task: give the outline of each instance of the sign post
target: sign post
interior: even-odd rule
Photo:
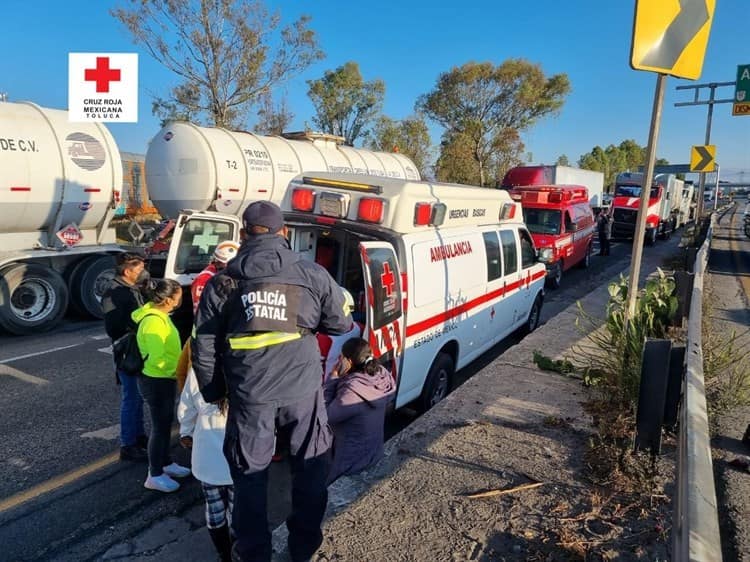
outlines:
[[[710,31],[716,0],[679,0],[679,10],[675,15],[673,3],[660,0],[636,0],[630,62],[632,69],[658,72],[653,105],[644,175],[633,243],[633,250],[628,285],[627,319],[633,318],[635,310],[646,223],[656,152],[667,75],[695,80],[700,76]]]
[[[750,64],[738,66],[732,115],[736,116],[741,115],[750,115]]]

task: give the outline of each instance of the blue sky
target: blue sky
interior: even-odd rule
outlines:
[[[629,57],[635,0],[573,0],[439,2],[420,0],[349,2],[330,0],[267,1],[268,6],[279,11],[284,23],[308,13],[327,58],[284,86],[294,118],[292,130],[302,129],[314,114],[305,83],[350,60],[357,61],[366,80],[380,78],[386,83],[385,114],[398,120],[412,114],[416,97],[433,89],[439,73],[472,60],[499,64],[507,58],[523,58],[541,65],[546,74],[567,73],[573,88],[559,116],[545,118],[522,136],[534,163],[551,163],[563,153],[573,162],[596,145],[604,146],[631,138],[645,146],[657,74],[630,69]],[[119,124],[110,126],[121,150],[145,153],[149,139],[158,132],[159,122],[150,113],[152,93],[165,93],[175,82],[174,76],[152,59],[143,48],[133,45],[128,35],[108,13],[119,2],[106,0],[29,1],[5,0],[0,21],[4,52],[0,60],[0,92],[7,92],[10,101],[30,100],[46,107],[67,108],[67,56],[69,52],[137,52],[140,56],[140,103],[138,124]],[[675,101],[691,101],[693,92],[676,92],[676,86],[735,80],[737,65],[750,63],[750,43],[747,39],[748,0],[718,0],[702,75],[698,81],[668,79],[657,155],[675,163],[687,163],[691,146],[704,144],[708,106],[674,108]],[[750,179],[750,116],[731,117],[731,104],[715,105],[711,135],[724,180]],[[718,89],[719,99],[732,98],[733,88]],[[439,143],[440,128],[432,127],[433,143]]]

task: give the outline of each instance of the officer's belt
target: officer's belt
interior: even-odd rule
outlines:
[[[273,331],[269,332],[262,332],[251,335],[247,335],[228,338],[229,347],[233,350],[255,350],[285,343],[299,339],[311,333],[310,329],[300,328],[298,331],[294,333]]]

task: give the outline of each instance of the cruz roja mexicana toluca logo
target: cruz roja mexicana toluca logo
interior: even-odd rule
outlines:
[[[74,122],[104,121],[115,122],[137,122],[138,112],[138,55],[134,53],[69,53],[69,121]]]

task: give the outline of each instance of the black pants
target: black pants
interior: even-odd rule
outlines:
[[[163,472],[163,467],[171,464],[170,447],[171,427],[173,422],[176,391],[176,379],[159,378],[143,375],[138,377],[138,387],[149,409],[151,424],[151,431],[148,443],[148,449],[149,471],[151,476],[160,476]]]
[[[610,255],[610,239],[603,236],[599,236],[600,256],[606,256]]]
[[[234,484],[234,508],[231,522],[235,538],[232,559],[244,562],[269,562],[272,554],[271,533],[268,527],[267,512],[267,491],[268,469],[274,450],[276,417],[280,428],[290,433],[290,458],[292,477],[292,512],[286,521],[289,532],[289,550],[292,561],[310,559],[322,542],[321,524],[327,505],[326,479],[329,465],[329,451],[332,440],[321,389],[307,398],[286,406],[256,405],[246,407],[230,406],[224,449]]]

